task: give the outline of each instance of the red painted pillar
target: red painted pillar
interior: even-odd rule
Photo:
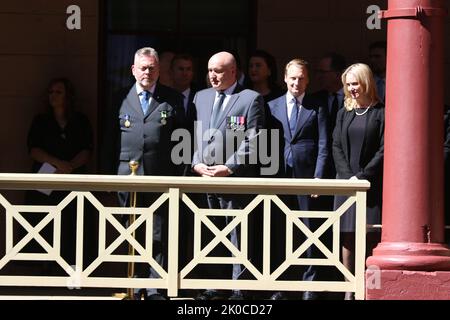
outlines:
[[[367,266],[375,266],[381,269],[382,273],[387,270],[396,270],[400,272],[407,270],[422,271],[443,271],[450,270],[450,252],[444,244],[443,189],[443,147],[444,63],[444,25],[446,13],[445,0],[388,0],[388,10],[382,12],[382,17],[388,19],[387,71],[385,145],[384,169],[382,239],[367,262]],[[369,299],[371,291],[367,291]]]

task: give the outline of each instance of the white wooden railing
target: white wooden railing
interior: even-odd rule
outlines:
[[[21,190],[44,189],[73,191],[57,206],[37,206],[13,204],[0,193],[0,213],[5,215],[5,230],[0,232],[5,238],[5,255],[0,257],[0,271],[9,263],[16,260],[54,261],[68,274],[63,276],[34,276],[0,275],[0,286],[31,286],[129,288],[166,288],[170,297],[177,297],[179,289],[213,289],[316,291],[354,291],[356,299],[364,299],[365,243],[366,221],[366,191],[370,186],[369,181],[359,180],[232,178],[167,177],[133,176],[79,175],[24,174],[0,174],[0,192],[7,190]],[[140,226],[151,229],[153,221],[153,213],[166,201],[169,207],[168,242],[168,261],[166,270],[153,259],[151,236],[143,246],[133,238],[133,231]],[[301,211],[289,209],[277,196],[289,194],[349,195],[348,200],[335,211]],[[215,210],[200,208],[189,198],[188,194],[205,192],[241,194],[255,194],[254,199],[242,210]],[[127,190],[131,192],[161,192],[160,197],[147,208],[105,207],[91,191],[114,191]],[[350,272],[340,261],[340,217],[354,203],[356,203],[355,273]],[[299,281],[278,280],[279,276],[291,265],[327,265],[336,267],[345,277],[346,281]],[[253,275],[254,280],[195,279],[187,276],[192,269],[201,263],[242,264]],[[74,266],[69,265],[61,256],[61,214],[63,207],[76,199],[77,203],[76,238],[76,262]],[[271,207],[274,203],[286,216],[286,260],[272,273],[270,251],[271,238],[270,231]],[[184,202],[194,215],[193,259],[180,271],[178,266],[179,214],[180,201]],[[159,273],[160,278],[128,278],[126,274],[117,277],[92,275],[94,271],[104,262],[146,262]],[[248,255],[248,214],[263,202],[263,265],[261,271],[254,266]],[[83,267],[83,225],[85,200],[98,210],[98,254],[92,263]],[[235,257],[207,257],[208,253],[221,241]],[[221,231],[208,218],[214,215],[235,216],[231,223]],[[300,255],[313,243],[323,254],[323,259],[299,259]],[[25,212],[40,212],[49,213],[35,226],[31,226],[21,214]],[[236,248],[227,237],[227,233],[240,224],[241,230],[241,248]],[[325,219],[322,225],[312,233],[302,222],[299,217]],[[26,253],[20,252],[33,238],[45,249],[46,253]],[[294,227],[307,235],[307,240],[297,248],[291,247]],[[126,241],[132,244],[136,252],[134,256],[114,254],[115,250]],[[202,248],[200,244],[202,239],[201,228],[203,224],[216,236],[209,244]],[[53,220],[53,243],[49,243],[38,233]],[[328,228],[332,228],[333,234],[332,247],[328,248],[318,239]],[[13,225],[15,220],[28,232],[25,236],[15,243]],[[136,222],[126,227],[119,222],[118,215],[127,215],[136,214]],[[107,223],[120,235],[107,245],[106,237]]]

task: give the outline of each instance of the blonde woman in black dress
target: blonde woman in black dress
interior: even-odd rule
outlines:
[[[333,155],[338,179],[367,179],[372,185],[367,193],[367,224],[381,224],[382,190],[383,160],[384,148],[384,106],[376,94],[376,86],[372,72],[368,66],[360,63],[349,66],[342,76],[345,97],[344,108],[340,109],[337,115],[336,126],[333,133]],[[343,264],[353,273],[354,270],[355,234],[355,204],[341,217],[341,236]],[[367,232],[368,255],[370,254],[379,236],[379,232]],[[347,199],[342,196],[335,196],[335,210]],[[352,298],[348,293],[345,298]]]

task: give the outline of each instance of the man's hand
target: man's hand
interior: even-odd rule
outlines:
[[[320,196],[317,194],[311,194],[311,196],[310,194],[311,198],[317,198]],[[321,179],[316,177],[315,177],[314,179]]]
[[[209,168],[206,164],[200,163],[201,164],[197,164],[193,167],[193,171],[199,175],[203,177],[212,177],[213,175]]]
[[[230,175],[230,172],[227,166],[223,165],[214,165],[216,166],[212,166],[208,167],[208,171],[212,174],[213,177],[225,177]]]

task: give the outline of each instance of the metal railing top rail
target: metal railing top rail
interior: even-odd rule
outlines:
[[[171,188],[181,188],[185,192],[209,192],[213,189],[215,193],[241,193],[244,189],[246,194],[306,194],[310,193],[326,195],[350,195],[357,191],[365,191],[370,188],[370,183],[366,180],[317,179],[271,178],[214,178],[167,176],[138,176],[57,174],[0,173],[0,189],[11,190],[46,189],[80,191],[113,191],[164,192]]]

